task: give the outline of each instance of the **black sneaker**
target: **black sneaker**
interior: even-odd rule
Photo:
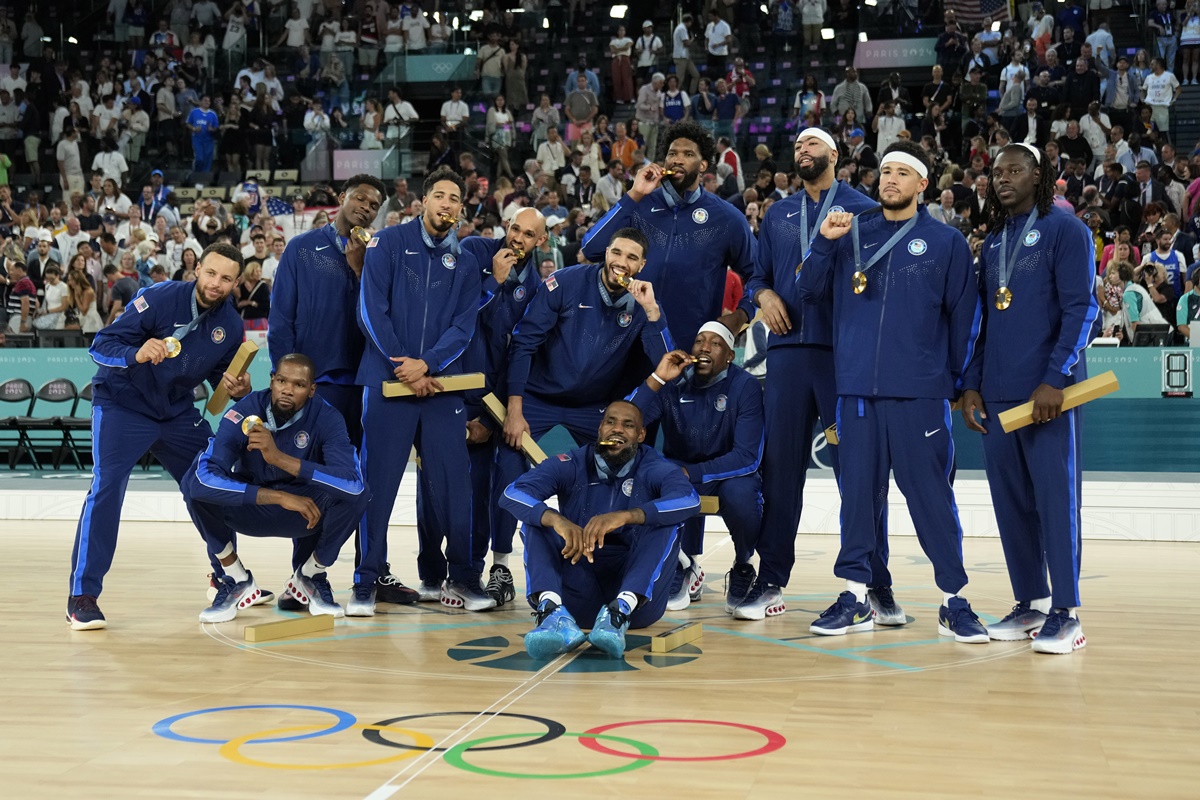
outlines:
[[[96,597],[89,595],[69,596],[66,617],[73,630],[93,630],[106,628],[106,619],[98,607]]]
[[[726,577],[727,579],[725,612],[731,614],[749,595],[757,577],[755,569],[752,564],[747,563],[743,564],[735,564]]]
[[[376,592],[376,602],[404,605],[416,603],[419,599],[419,595],[416,591],[405,586],[390,572],[390,564],[385,564],[382,574],[378,577],[375,584]]]
[[[507,566],[497,564],[492,567],[489,574],[489,580],[486,586],[486,591],[496,602],[497,608],[515,599],[515,588],[513,575]]]

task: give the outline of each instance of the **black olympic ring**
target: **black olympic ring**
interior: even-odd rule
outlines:
[[[550,719],[536,716],[503,712],[467,712],[440,712],[402,716],[375,723],[379,727],[390,726],[400,722],[428,717],[449,716],[499,716],[529,720],[545,726],[548,731],[540,737],[523,742],[489,747],[474,747],[464,752],[516,749],[552,741],[566,734],[566,726]],[[384,738],[380,730],[362,730],[363,737],[373,743],[394,748],[425,751],[444,752],[452,748],[436,747],[430,748],[390,741]]]

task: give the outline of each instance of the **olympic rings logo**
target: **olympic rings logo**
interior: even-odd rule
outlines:
[[[182,713],[156,722],[151,729],[156,735],[173,741],[217,746],[220,756],[235,763],[269,769],[296,770],[325,770],[359,768],[397,762],[431,752],[440,753],[444,763],[464,771],[497,778],[569,780],[609,776],[644,768],[656,762],[704,762],[736,760],[765,755],[777,751],[787,743],[785,737],[777,732],[744,723],[714,720],[654,719],[609,723],[581,732],[569,732],[562,723],[542,717],[515,713],[465,711],[425,713],[396,717],[371,724],[361,724],[350,712],[319,706],[284,704],[259,704],[216,707]],[[522,748],[547,743],[563,737],[576,739],[583,747],[603,755],[625,759],[629,762],[610,768],[564,774],[512,772],[485,767],[469,762],[466,754]],[[685,756],[663,756],[653,744],[609,733],[614,730],[646,725],[703,725],[737,729],[761,735],[765,742],[754,749],[724,754]],[[367,742],[403,752],[379,758],[340,763],[277,763],[253,757],[243,752],[248,746],[297,742],[336,735],[348,730],[358,730]],[[192,718],[219,713],[268,709],[314,712],[330,715],[334,720],[328,725],[309,724],[284,726],[223,739],[190,736],[175,731],[176,724]],[[546,728],[544,734],[515,733],[484,736],[459,742],[449,747],[437,747],[432,735],[396,726],[413,720],[444,716],[502,717],[533,722]],[[406,738],[403,742],[384,737],[386,733]],[[621,745],[635,752],[630,752],[611,745]]]

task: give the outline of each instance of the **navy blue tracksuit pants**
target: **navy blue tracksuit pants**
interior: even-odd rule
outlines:
[[[660,619],[665,611],[675,567],[678,562],[679,544],[676,526],[645,527],[639,526],[609,534],[601,548],[594,551],[594,564],[583,558],[573,565],[561,555],[565,542],[552,528],[524,525],[522,530],[529,605],[536,607],[538,595],[546,591],[556,592],[562,598],[563,604],[581,626],[588,627],[602,607],[614,601],[620,592],[629,591],[642,598],[630,618],[630,628],[647,627]]]
[[[967,583],[962,554],[962,532],[953,490],[954,454],[949,400],[929,399],[856,398],[840,397],[837,408],[837,431],[842,466],[841,549],[833,571],[839,577],[873,586],[885,585],[873,571],[872,560],[877,549],[876,532],[880,518],[886,512],[890,470],[906,500],[922,549],[933,564],[936,585],[945,593],[958,593]]]
[[[425,398],[384,398],[380,386],[363,387],[363,441],[360,453],[363,476],[372,496],[359,531],[359,561],[355,574],[355,585],[372,584],[381,573],[387,558],[388,524],[402,478],[414,443],[431,491],[425,497],[434,522],[429,535],[445,539],[449,577],[452,581],[468,583],[478,582],[480,573],[471,564],[471,505],[466,499],[470,484],[470,467],[465,440],[465,414],[462,398],[450,392]]]
[[[184,497],[190,515],[206,544],[211,557],[233,543],[235,530],[247,536],[289,538],[306,544],[306,552],[315,554],[318,563],[327,566],[334,564],[342,547],[351,536],[368,504],[368,496],[365,492],[352,499],[339,498],[317,487],[300,485],[279,488],[290,493],[310,497],[323,513],[315,528],[308,530],[306,520],[299,513],[274,505],[222,505],[196,500],[185,492]]]
[[[489,441],[482,444],[467,444],[467,450],[470,467],[471,545],[471,568],[477,573],[482,573],[490,542],[492,509],[490,504],[495,444]],[[432,513],[432,503],[427,499],[434,491],[426,476],[422,463],[418,471],[419,479],[416,501],[419,550],[417,561],[418,574],[422,582],[429,585],[440,584],[447,574],[447,561],[441,549],[445,536]],[[511,531],[508,550],[498,552],[511,552]]]
[[[835,422],[837,399],[833,353],[830,348],[815,346],[775,347],[769,351],[769,379],[765,382],[764,395],[766,429],[762,473],[764,499],[761,530],[750,546],[760,554],[759,574],[762,580],[781,587],[787,586],[795,560],[795,541],[803,507],[803,497],[815,426],[820,421],[825,428]],[[885,506],[878,523],[877,546],[871,557],[871,570],[877,577],[871,586],[889,586],[891,582],[888,570],[887,517]],[[840,483],[841,465],[838,446],[827,447],[835,477]]]
[[[530,428],[532,438],[537,441],[557,425],[562,425],[570,434],[577,445],[596,441],[606,405],[575,407],[558,406],[525,394],[523,401],[523,415]],[[523,453],[508,446],[498,432],[496,448],[491,502],[492,524],[492,547],[495,552],[512,552],[512,541],[518,522],[512,515],[500,508],[499,501],[506,488],[529,469],[529,464]]]
[[[1081,446],[1082,408],[1065,411],[1058,419],[1004,433],[997,416],[1020,403],[986,402],[988,418],[982,421],[988,432],[983,438],[986,474],[1015,599],[1024,602],[1051,596],[1054,608],[1072,608],[1080,606],[1079,583],[1081,556],[1081,493],[1082,487]]]
[[[763,507],[762,480],[758,473],[703,483],[692,483],[697,494],[717,496],[719,500],[719,515],[726,524],[733,541],[737,563],[748,563],[753,554],[753,543],[761,526]],[[681,550],[689,556],[697,556],[703,553],[703,544],[705,517],[697,514],[680,525]]]
[[[147,451],[151,452],[177,482],[181,481],[196,456],[205,449],[212,434],[211,428],[194,407],[172,419],[159,421],[112,403],[93,404],[92,421],[93,478],[78,525],[72,556],[70,595],[97,595],[101,594],[103,578],[111,566],[115,550],[123,501],[132,470]],[[217,575],[224,574],[215,558],[212,562]]]

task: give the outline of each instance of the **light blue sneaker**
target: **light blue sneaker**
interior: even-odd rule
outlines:
[[[248,577],[245,581],[237,582],[229,575],[223,576],[212,604],[201,612],[199,616],[200,621],[206,623],[215,623],[231,621],[236,618],[238,612],[255,604],[261,594],[254,581],[252,573],[247,571]]]
[[[525,636],[524,642],[528,655],[537,660],[547,660],[575,649],[583,643],[586,637],[568,610],[563,606],[544,601],[535,613],[537,620],[537,626]]]
[[[616,602],[602,608],[598,614],[592,628],[587,638],[590,643],[613,658],[622,658],[625,648],[625,634],[629,627],[629,617],[619,609]]]

